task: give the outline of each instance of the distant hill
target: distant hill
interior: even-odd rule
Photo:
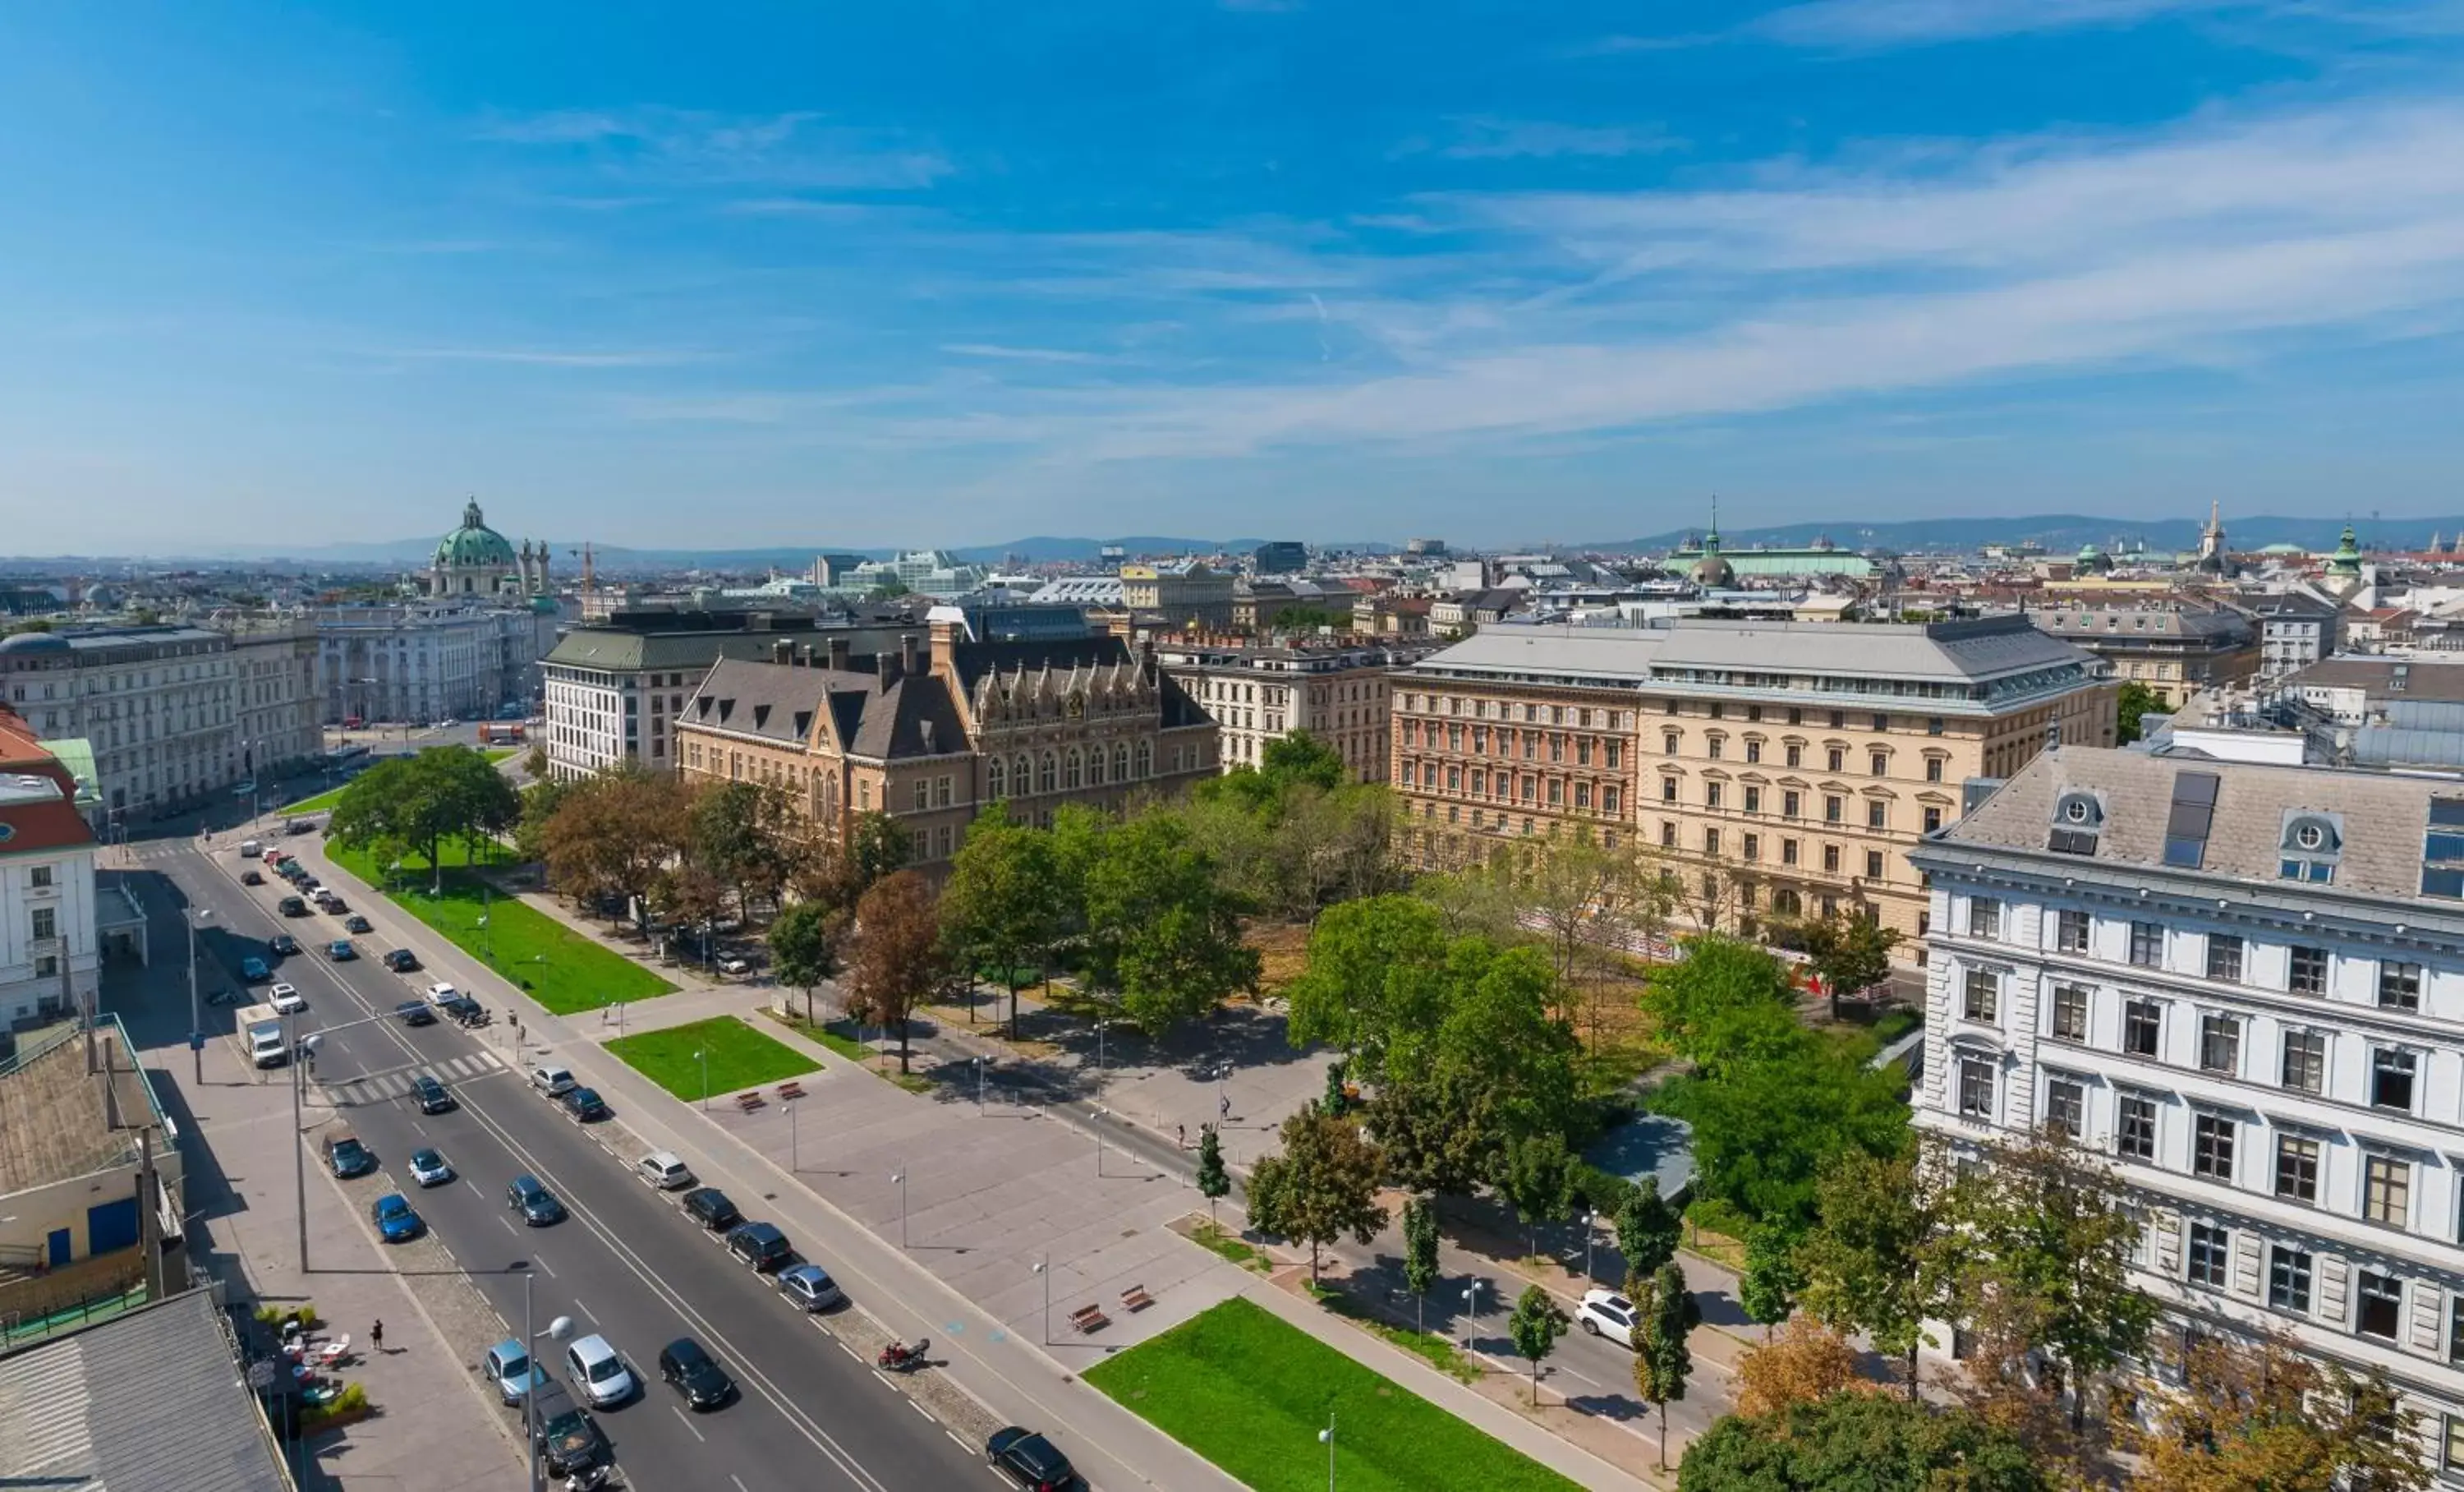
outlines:
[[[1874,523],[1813,523],[1722,531],[1723,548],[1733,551],[1756,547],[1798,547],[1824,536],[1840,547],[1860,550],[1875,548],[1905,553],[1973,550],[1988,544],[2035,542],[2054,554],[2073,553],[2088,543],[2106,549],[2141,546],[2163,552],[2194,549],[2205,520],[2186,519],[2141,520],[2065,514],[1933,519]],[[2274,544],[2290,544],[2320,552],[2337,546],[2345,519],[2252,516],[2225,521],[2230,547],[2245,553]],[[2434,534],[2449,543],[2464,530],[2464,517],[2354,522],[2363,547],[2396,550],[2422,548]],[[1666,551],[1699,537],[1700,528],[1687,528],[1629,540],[1571,546],[1587,551]]]

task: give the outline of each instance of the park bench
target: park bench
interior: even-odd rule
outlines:
[[[740,1111],[749,1113],[763,1105],[764,1102],[758,1091],[746,1091],[737,1095],[735,1101]]]
[[[1127,1311],[1133,1313],[1146,1309],[1154,1303],[1154,1300],[1142,1284],[1134,1284],[1122,1292],[1120,1298],[1122,1304]]]
[[[777,1089],[778,1097],[783,1101],[799,1100],[805,1095],[799,1081],[788,1081],[779,1085]]]
[[[1109,1325],[1109,1319],[1097,1304],[1091,1303],[1069,1312],[1069,1319],[1075,1329],[1082,1334],[1091,1334]]]

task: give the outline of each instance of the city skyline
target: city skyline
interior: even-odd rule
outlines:
[[[2448,513],[2464,222],[2453,10],[2123,0],[2022,8],[1947,0],[1670,7],[1643,24],[1610,5],[1459,11],[1441,27],[1397,25],[1401,13],[1246,0],[966,18],[926,9],[819,18],[760,7],[606,32],[554,7],[515,27],[474,11],[294,13],[230,2],[123,30],[62,7],[0,19],[0,156],[21,187],[0,217],[13,270],[0,285],[0,483],[13,494],[11,550],[100,553],[320,546],[421,534],[472,490],[516,533],[586,534],[632,547],[774,546],[804,533],[863,546],[1035,534],[1205,533],[1580,543],[1699,525],[1710,492],[1751,525],[2020,512],[2378,512],[2387,521]]]

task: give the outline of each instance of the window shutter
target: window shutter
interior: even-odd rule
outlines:
[[[2349,1264],[2341,1255],[2322,1254],[2317,1257],[2317,1318],[2341,1327],[2347,1320],[2347,1294]]]
[[[2235,1232],[2233,1238],[2231,1278],[2233,1291],[2245,1299],[2255,1300],[2260,1298],[2262,1267],[2260,1240],[2255,1232],[2246,1229]]]

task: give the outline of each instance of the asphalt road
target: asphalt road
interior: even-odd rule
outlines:
[[[314,1076],[328,1090],[374,1092],[420,1071],[473,1070],[484,1046],[506,1064],[458,1081],[448,1079],[461,1106],[425,1118],[406,1097],[375,1098],[337,1109],[516,1331],[523,1316],[523,1271],[531,1273],[536,1323],[569,1314],[579,1333],[604,1334],[645,1383],[632,1402],[597,1414],[627,1478],[635,1487],[752,1492],[789,1487],[896,1489],[999,1485],[975,1450],[960,1446],[807,1319],[676,1210],[673,1200],[634,1178],[552,1104],[535,1095],[509,1053],[511,1029],[503,1020],[476,1034],[445,1022],[410,1029],[388,1013],[429,976],[390,974],[374,957],[387,946],[377,936],[356,938],[363,958],[338,966],[317,950],[341,933],[338,918],[280,919],[272,909],[279,880],[259,889],[237,885],[235,853],[191,847],[150,862],[194,903],[213,908],[216,930],[202,954],[225,964],[221,975],[201,974],[201,986],[236,985],[236,960],[287,930],[310,950],[276,967],[275,977],[298,987],[310,1005],[300,1030],[324,1031]],[[718,1411],[692,1415],[655,1375],[659,1348],[681,1335],[697,1339],[737,1379],[741,1395]],[[540,1177],[572,1214],[550,1228],[526,1228],[503,1206],[504,1184],[521,1170]],[[461,1177],[423,1191],[408,1178],[408,1155],[423,1146],[441,1149]],[[561,1347],[542,1343],[540,1359],[562,1376]],[[231,1010],[208,1011],[209,1032],[229,1032]],[[748,1217],[760,1218],[762,1197],[736,1197]],[[287,1209],[287,1188],[261,1201]]]

